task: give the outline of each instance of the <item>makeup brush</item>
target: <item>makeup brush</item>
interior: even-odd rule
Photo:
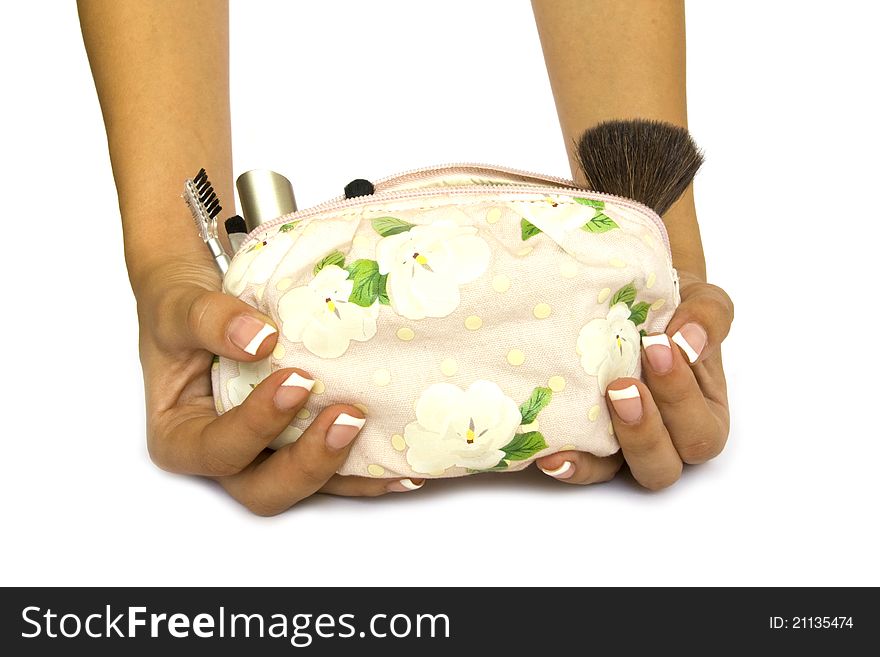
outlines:
[[[195,178],[185,180],[183,197],[191,212],[196,227],[202,240],[206,245],[221,274],[225,275],[229,265],[229,259],[223,248],[218,236],[216,216],[221,212],[222,207],[204,168],[201,168]]]
[[[604,122],[584,132],[576,144],[576,153],[590,190],[631,198],[653,208],[658,215],[665,213],[690,184],[703,161],[703,155],[686,129],[672,124],[653,120],[637,119]]]

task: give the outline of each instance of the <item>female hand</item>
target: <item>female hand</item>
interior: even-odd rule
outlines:
[[[257,386],[241,405],[217,417],[211,389],[210,371],[214,353],[245,363],[266,358],[274,348],[278,334],[270,319],[238,299],[218,292],[218,276],[206,259],[201,263],[170,263],[159,266],[132,283],[137,298],[140,328],[140,353],[145,377],[148,447],[152,459],[160,468],[173,472],[208,476],[215,479],[236,499],[257,515],[275,515],[317,492],[345,495],[376,496],[391,492],[404,492],[420,487],[420,482],[340,476],[335,474],[347,456],[363,415],[355,406],[336,404],[323,409],[297,441],[274,452],[265,449],[288,425],[309,398],[312,376],[300,369],[277,370]]]
[[[645,382],[632,378],[620,378],[609,384],[606,395],[612,418],[612,423],[621,448],[617,454],[603,458],[582,452],[560,452],[538,460],[539,467],[547,474],[567,483],[586,484],[601,482],[613,478],[625,460],[638,483],[651,490],[661,489],[675,483],[681,475],[684,463],[700,464],[718,455],[725,446],[729,430],[729,415],[726,384],[722,364],[720,346],[729,331],[733,318],[733,305],[728,295],[720,288],[689,274],[681,273],[681,303],[669,324],[666,333],[645,341],[648,345],[642,352],[642,369]]]

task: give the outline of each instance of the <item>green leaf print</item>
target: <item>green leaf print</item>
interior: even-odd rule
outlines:
[[[529,458],[540,451],[548,447],[543,436],[539,431],[532,431],[524,433],[515,435],[512,441],[502,448],[505,453],[504,460],[515,461],[524,460]]]
[[[629,319],[637,326],[645,322],[650,308],[650,304],[643,302],[639,302],[631,305],[631,312]]]
[[[386,305],[390,305],[390,300],[387,293],[387,280],[388,274],[384,274],[379,276],[379,288],[378,299],[381,304]]]
[[[620,227],[612,219],[600,211],[588,222],[582,227],[582,230],[592,233],[603,233]]]
[[[550,403],[552,396],[552,392],[550,388],[546,387],[536,387],[530,396],[528,400],[521,405],[520,410],[522,420],[522,424],[530,424],[535,421],[540,411]]]
[[[600,200],[596,200],[584,198],[574,198],[573,200],[578,203],[587,206],[595,208],[599,210],[604,209],[605,205],[604,201]]]
[[[344,254],[337,250],[335,250],[327,255],[316,264],[312,273],[316,275],[325,267],[329,265],[334,265],[343,268],[345,267],[345,258]]]
[[[527,220],[523,218],[521,221],[521,236],[523,241],[527,240],[542,232],[539,228],[531,223]]]
[[[291,231],[295,229],[301,222],[301,220],[297,220],[295,221],[283,224],[279,229],[279,233],[286,233]]]
[[[379,217],[372,219],[372,223],[373,229],[383,237],[386,237],[408,231],[415,225],[393,217]]]
[[[369,307],[376,301],[379,296],[380,281],[381,277],[378,270],[378,264],[375,260],[361,259],[353,262],[346,269],[349,273],[349,279],[353,280],[354,286],[349,301],[363,307]]]
[[[633,282],[631,282],[618,290],[611,298],[610,307],[612,307],[618,303],[623,302],[629,307],[631,308],[636,296],[636,289]]]

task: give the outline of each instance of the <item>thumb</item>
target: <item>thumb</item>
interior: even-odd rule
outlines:
[[[682,300],[667,328],[666,332],[672,341],[677,344],[692,365],[715,352],[729,332],[734,316],[733,302],[724,290],[717,286],[700,281],[696,281],[683,287],[681,292]]]
[[[200,348],[237,361],[255,361],[268,357],[277,340],[277,329],[270,318],[235,297],[193,285],[186,285],[178,288],[166,297],[165,311],[156,319],[162,339],[168,346],[185,349]]]

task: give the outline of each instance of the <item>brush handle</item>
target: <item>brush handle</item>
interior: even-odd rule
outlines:
[[[209,238],[205,243],[207,246],[222,276],[225,276],[229,268],[230,260],[220,242],[217,238]]]

